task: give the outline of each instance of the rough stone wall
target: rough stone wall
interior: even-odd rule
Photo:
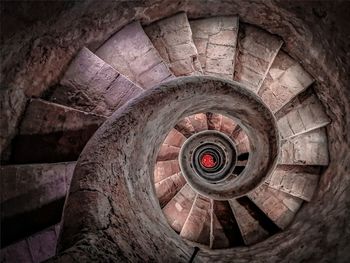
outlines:
[[[65,11],[63,15],[56,12],[48,19],[39,19],[41,23],[28,22],[29,26],[19,30],[10,37],[2,41],[1,52],[1,86],[21,90],[28,96],[40,96],[59,80],[75,53],[85,45],[92,49],[96,48],[113,33],[133,19],[141,19],[145,24],[181,11],[187,11],[191,18],[218,15],[239,15],[242,21],[260,26],[272,33],[280,35],[286,43],[283,48],[293,57],[302,62],[303,66],[316,80],[315,91],[323,103],[332,122],[327,131],[329,139],[330,165],[321,179],[319,188],[313,200],[299,212],[294,223],[288,230],[252,247],[231,250],[224,258],[221,253],[201,251],[197,256],[197,260],[213,260],[217,258],[228,261],[234,257],[238,260],[256,262],[267,257],[270,262],[299,260],[318,262],[336,261],[341,262],[348,258],[350,249],[349,209],[350,191],[350,144],[349,140],[350,114],[349,100],[350,96],[349,85],[350,81],[349,44],[350,29],[348,25],[349,1],[307,1],[303,2],[295,1],[231,1],[227,0],[217,1],[190,1],[158,1],[112,2],[108,1],[96,2],[89,1],[77,3]],[[20,115],[14,114],[10,126],[15,128]],[[7,136],[5,140],[6,145],[12,136]],[[91,237],[90,242],[101,244]],[[18,104],[24,103],[24,95]],[[114,248],[110,242],[107,247]]]

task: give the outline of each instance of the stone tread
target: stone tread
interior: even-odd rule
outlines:
[[[75,162],[69,162],[65,163],[45,164],[12,165],[1,166],[1,182],[2,190],[0,195],[1,197],[1,204],[2,210],[1,217],[11,217],[23,213],[32,211],[59,199],[64,199],[72,177],[75,166]]]
[[[219,131],[223,132],[225,134],[230,137],[232,137],[231,136],[233,132],[238,126],[232,119],[223,115],[222,115],[221,119],[221,123]]]
[[[175,125],[175,129],[181,133],[187,138],[194,134],[196,132],[192,124],[190,119],[187,117],[185,117],[185,118],[181,120]]]
[[[160,206],[163,207],[171,200],[174,196],[186,183],[186,181],[181,172],[172,175],[160,181],[155,184],[156,194],[159,200]]]
[[[207,118],[206,114],[202,113],[197,113],[199,114],[195,114],[188,117],[189,121],[190,121],[193,128],[196,133],[203,131],[208,130],[207,119]]]
[[[163,212],[169,224],[176,232],[180,233],[183,227],[192,207],[196,194],[188,184],[185,185],[163,209]]]
[[[234,80],[246,85],[248,88],[257,93],[261,86],[271,65],[273,62],[283,43],[281,39],[269,33],[254,26],[241,24],[238,39],[238,49],[237,53]]]
[[[181,171],[180,170],[179,164],[177,158],[176,160],[162,161],[157,161],[154,170],[154,183],[157,183],[167,178],[168,177],[177,173]]]
[[[310,201],[317,187],[320,176],[318,172],[305,171],[304,167],[292,166],[278,166],[269,178],[267,183],[270,187],[287,193],[294,196],[302,199],[306,201]]]
[[[143,89],[136,85],[119,73],[112,67],[90,51],[89,49],[83,48],[76,56],[70,64],[63,77],[60,82],[60,85],[56,87],[53,93],[50,97],[51,101],[84,111],[98,114],[108,116],[127,102],[142,93]]]
[[[314,130],[282,141],[281,150],[281,156],[280,154],[279,164],[304,165],[317,165],[324,166],[328,165],[329,161],[328,145],[326,132],[325,128],[319,128],[321,129]]]
[[[312,94],[303,100],[296,100],[290,107],[289,111],[279,118],[277,122],[280,133],[283,139],[285,139],[299,135],[325,126],[330,123],[330,119],[325,112],[323,106],[316,96],[316,95]]]
[[[39,163],[52,162],[75,161],[86,143],[98,128],[106,119],[104,116],[89,113],[81,111],[68,107],[39,99],[32,99],[29,103],[20,126],[19,131],[13,146],[13,153],[11,158],[11,162],[16,163]],[[30,153],[27,149],[31,149]]]
[[[302,67],[298,62],[289,56],[284,52],[284,51],[280,51],[277,55],[271,67],[261,88],[258,93],[262,99],[269,107],[273,112],[277,112],[279,110],[284,106],[296,96],[307,88],[313,83],[313,79]]]
[[[245,153],[249,153],[250,149],[250,144],[249,139],[247,135],[242,128],[238,127],[232,133],[230,137],[235,142],[238,155]]]
[[[220,130],[221,126],[222,120],[223,115],[217,113],[213,113],[210,112],[206,113],[207,117],[207,121],[208,129],[211,130]]]
[[[176,76],[184,76],[201,74],[202,70],[199,60],[196,46],[194,44],[192,37],[192,33],[190,25],[188,21],[186,13],[180,13],[175,15],[155,22],[143,28],[162,58],[167,64],[169,68],[174,74]]]
[[[241,204],[235,199],[232,199],[228,201],[230,205],[236,220],[245,244],[247,245],[251,245],[260,241],[264,239],[270,235],[260,224],[257,218],[254,217],[254,213]]]
[[[197,194],[192,206],[191,210],[180,233],[180,236],[188,240],[210,246],[211,219],[211,201],[207,198],[198,194]]]
[[[96,55],[105,61],[133,82],[143,88],[148,89],[168,79],[173,75],[148,37],[139,22],[133,22],[123,27],[109,39],[96,51]]]
[[[218,17],[204,18],[190,21],[194,42],[197,48],[201,65],[205,74],[221,77],[232,80],[234,71],[238,28],[238,17],[234,16],[220,16]]]
[[[181,133],[175,129],[172,129],[167,136],[164,142],[164,144],[166,144],[172,146],[181,148],[181,147],[186,140],[186,137]]]
[[[299,209],[302,203],[302,199],[293,196],[278,190],[272,188],[265,184],[262,185],[250,193],[248,195],[249,199],[255,203],[276,225],[282,229],[285,229],[291,222],[293,220],[296,213]]]
[[[168,145],[170,144],[163,143],[158,153],[157,160],[158,161],[166,161],[173,160],[177,159],[178,156],[180,151],[180,148],[176,146]]]

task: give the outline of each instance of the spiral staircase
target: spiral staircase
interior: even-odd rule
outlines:
[[[101,125],[112,125],[109,116],[124,116],[124,125],[131,125],[136,120],[127,118],[122,114],[131,108],[129,101],[142,103],[138,96],[153,94],[153,87],[170,83],[180,87],[189,78],[200,80],[212,76],[213,80],[235,86],[269,110],[278,131],[275,144],[277,154],[266,169],[262,181],[253,185],[253,189],[232,197],[208,194],[198,189],[184,173],[181,159],[184,145],[205,131],[223,134],[235,150],[236,159],[221,165],[232,165],[229,176],[234,180],[247,176],[248,167],[258,159],[251,158],[259,149],[247,128],[250,124],[221,110],[195,111],[191,115],[181,116],[162,141],[159,151],[149,144],[149,152],[157,151],[156,163],[151,164],[154,188],[153,194],[170,228],[192,247],[211,250],[227,248],[249,246],[262,241],[287,228],[303,204],[311,200],[322,171],[329,163],[326,127],[330,121],[313,90],[314,81],[298,62],[281,49],[283,42],[279,37],[253,25],[240,22],[237,16],[224,16],[188,20],[186,13],[180,13],[143,27],[138,21],[126,25],[112,36],[93,52],[86,48],[81,49],[70,64],[59,84],[41,98],[32,98],[28,105],[13,143],[11,153],[1,168],[3,189],[1,196],[3,210],[2,225],[7,228],[7,234],[2,239],[2,243],[7,245],[44,228],[59,223],[64,201],[76,163],[84,147],[97,142],[91,137]],[[209,152],[199,158],[198,165],[206,169],[212,168],[219,160]],[[124,162],[136,160],[125,144],[125,149],[118,147],[117,152],[125,151]],[[144,108],[156,106],[158,100],[149,100],[143,103]],[[86,182],[77,175],[82,181],[71,187],[69,199],[79,185]],[[32,252],[30,261],[38,262],[48,258],[36,257]],[[155,129],[161,129],[158,122],[147,121]],[[145,112],[140,111],[139,118],[147,117]],[[141,158],[145,151],[133,153]],[[131,139],[138,134],[123,134]],[[83,159],[77,169],[83,170]],[[122,198],[125,193],[113,193]],[[58,233],[57,229],[52,239],[57,239]],[[188,158],[189,164],[194,159]]]

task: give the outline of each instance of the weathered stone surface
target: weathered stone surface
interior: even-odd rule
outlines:
[[[222,121],[222,115],[217,113],[212,113],[210,112],[205,115],[207,115],[207,119],[208,129],[211,130],[220,130]]]
[[[310,201],[318,185],[319,178],[320,176],[318,171],[309,171],[303,167],[293,166],[278,166],[271,176],[268,181],[268,185],[273,188],[278,190],[283,191],[289,194],[300,198],[307,201]]]
[[[240,27],[238,41],[238,50],[236,60],[236,65],[235,69],[234,80],[246,85],[248,88],[257,93],[259,90],[273,62],[283,43],[281,39],[265,31],[253,26],[241,24]]]
[[[206,114],[202,113],[197,113],[199,114],[192,115],[187,118],[190,120],[191,124],[194,129],[196,133],[202,131],[206,130],[208,129],[207,120]]]
[[[180,236],[188,240],[196,242],[201,244],[210,245],[210,238],[211,216],[210,211],[211,203],[210,199],[207,198],[198,194],[197,194],[189,214],[181,231]]]
[[[296,212],[301,207],[302,200],[277,190],[268,187],[267,185],[263,184],[255,190],[248,194],[248,196],[268,217],[277,225],[282,229],[284,229],[290,224],[294,217]]]
[[[190,119],[187,117],[181,120],[176,124],[175,129],[176,129],[181,133],[187,138],[189,137],[196,132],[192,124]]]
[[[163,209],[163,212],[169,224],[176,232],[180,233],[190,212],[193,203],[195,199],[196,194],[188,184],[186,184],[175,196]]]
[[[16,130],[18,125],[20,121],[20,117],[21,117],[25,109],[26,103],[26,98],[22,90],[14,88],[10,88],[6,89],[1,89],[0,94],[0,113],[1,111],[0,126],[1,131],[0,134],[0,154],[3,159],[3,155],[4,150],[8,147],[11,141],[16,134],[17,130]]]
[[[174,174],[160,181],[155,184],[156,194],[159,200],[161,208],[162,207],[164,207],[174,196],[186,183],[186,179],[182,176],[181,172],[178,173]]]
[[[186,137],[181,133],[175,129],[172,129],[165,139],[164,144],[167,144],[172,146],[179,147],[180,148],[185,141],[186,139]]]
[[[236,149],[238,153],[238,155],[246,153],[249,153],[250,149],[250,144],[249,139],[247,135],[242,128],[238,127],[232,132],[231,137],[235,143],[236,145]]]
[[[101,124],[105,121],[105,117],[80,111],[74,109],[38,99],[34,99],[30,101],[20,126],[19,133],[15,139],[13,146],[13,152],[10,160],[14,163],[38,163],[68,161],[75,161],[78,157],[81,151],[87,142]]]
[[[312,84],[313,80],[311,76],[304,70],[298,62],[289,56],[283,51],[280,51],[277,55],[272,65],[260,90],[259,91],[259,95],[263,100],[270,108],[274,112],[276,112],[289,102],[292,99]]]
[[[1,249],[0,254],[0,258],[1,262],[8,263],[18,263],[16,262],[30,263],[34,262],[31,255],[27,240],[23,240],[14,244]]]
[[[146,89],[153,87],[171,76],[172,74],[164,62],[148,37],[145,33],[139,22],[134,22],[127,25],[115,34],[109,39],[96,51],[96,55],[108,63],[122,74],[128,78],[133,82]]]
[[[180,172],[180,169],[177,158],[176,160],[162,161],[157,161],[154,171],[154,183],[157,183],[167,178],[168,177],[177,173]]]
[[[225,116],[222,116],[221,126],[220,127],[220,131],[224,133],[228,136],[230,137],[235,129],[237,128],[237,124],[230,118]]]
[[[143,89],[136,85],[119,73],[113,68],[86,48],[84,47],[76,56],[68,68],[60,82],[61,85],[57,86],[50,98],[51,101],[71,107],[80,110],[108,116],[131,99],[143,92]]]
[[[281,150],[281,154],[279,162],[281,164],[309,165],[328,165],[329,161],[328,145],[326,133],[325,128],[314,130],[286,140],[282,142]]]
[[[190,21],[193,34],[193,39],[198,51],[201,65],[205,74],[207,74],[226,78],[232,80],[233,78],[238,28],[238,17],[233,16],[214,17],[195,20]]]
[[[258,220],[254,216],[254,212],[250,211],[236,200],[232,199],[233,200],[229,200],[229,203],[235,216],[238,225],[241,232],[242,237],[246,245],[250,245],[260,241],[266,238],[270,234],[263,228],[262,228]]]
[[[161,147],[158,153],[157,160],[158,161],[162,161],[177,160],[178,154],[179,156],[180,149],[179,147],[166,144],[165,142]]]
[[[330,119],[326,114],[323,107],[317,97],[313,93],[304,100],[300,99],[296,101],[290,106],[288,110],[283,117],[279,118],[277,123],[280,131],[281,136],[285,139],[291,137],[323,127],[330,123]]]
[[[33,262],[42,262],[52,257],[56,254],[57,237],[54,226],[53,228],[48,229],[37,234],[29,237],[27,240],[30,248],[31,254],[33,258]]]
[[[70,183],[75,165],[75,161],[70,163],[44,164],[14,165],[1,166],[1,185],[3,190],[1,192],[1,217],[3,229],[7,229],[2,234],[2,243],[4,245],[24,237],[60,221],[63,205]]]
[[[198,53],[192,38],[192,32],[187,17],[186,13],[180,13],[173,16],[155,22],[144,28],[146,33],[165,62],[167,62],[169,68],[174,74],[176,76],[192,75],[201,74],[202,70],[198,57]]]

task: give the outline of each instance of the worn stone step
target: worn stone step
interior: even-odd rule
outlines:
[[[272,65],[258,94],[262,99],[269,107],[273,112],[277,112],[279,110],[296,96],[307,88],[313,83],[313,79],[302,67],[298,62],[281,50],[277,55]]]
[[[193,203],[195,198],[196,194],[188,184],[186,184],[163,209],[163,212],[169,224],[176,232],[180,233],[190,212]]]
[[[232,80],[234,71],[238,28],[238,17],[234,16],[222,16],[218,17],[215,17],[199,19],[190,21],[194,42],[197,48],[201,65],[205,74],[225,78]]]
[[[210,112],[206,113],[207,118],[207,122],[208,130],[220,130],[222,121],[222,117],[223,115],[216,113],[215,113]]]
[[[175,125],[175,129],[179,131],[181,133],[187,138],[196,133],[196,132],[192,124],[190,119],[187,117],[181,120]]]
[[[191,210],[186,220],[180,233],[180,236],[186,239],[191,241],[209,246],[210,244],[211,220],[211,201],[207,198],[198,194],[197,194],[192,206]]]
[[[283,42],[280,38],[252,25],[242,24],[241,23],[239,32],[237,53],[235,71],[233,79],[247,86],[251,90],[257,93],[261,86],[273,62],[283,43]]]
[[[324,166],[328,165],[329,161],[328,145],[326,132],[325,128],[319,128],[321,129],[314,130],[282,141],[281,148],[281,153],[279,161],[280,164],[303,165],[317,165]]]
[[[191,28],[187,18],[186,13],[179,13],[175,15],[155,22],[143,28],[162,58],[166,63],[175,76],[197,75],[202,73],[202,69],[199,61],[197,49],[193,41]]]
[[[212,205],[212,211],[213,209],[212,217],[212,225],[211,240],[210,247],[213,249],[226,248],[234,246],[239,246],[244,244],[239,228],[233,214],[231,207],[227,201],[221,201],[213,200]]]
[[[166,144],[172,146],[181,148],[181,147],[186,140],[186,137],[181,133],[175,129],[172,129],[167,136],[164,142],[164,144]]]
[[[2,234],[2,245],[6,245],[24,237],[32,234],[60,221],[65,197],[68,190],[75,166],[75,162],[67,162],[65,163],[14,165],[1,166],[1,184],[2,188],[1,195],[1,223],[2,229],[6,229]]]
[[[247,135],[242,128],[238,127],[237,127],[232,133],[230,137],[232,138],[236,145],[236,149],[238,154],[239,155],[251,152],[250,151],[250,144],[249,139]]]
[[[60,82],[60,85],[56,87],[53,93],[50,97],[51,101],[80,110],[108,116],[127,102],[142,93],[143,89],[136,85],[119,73],[112,67],[86,48],[83,48],[76,56],[71,63]]]
[[[207,118],[206,114],[202,113],[198,113],[190,116],[187,118],[190,120],[191,124],[194,129],[196,133],[203,131],[208,130],[207,119]]]
[[[315,94],[312,93],[305,98],[300,96],[284,111],[282,117],[278,118],[277,124],[281,135],[283,139],[285,139],[299,135],[325,126],[329,124],[330,120],[325,112],[323,107],[321,103],[318,99]]]
[[[168,145],[170,144],[163,143],[158,153],[157,160],[158,161],[164,161],[177,160],[180,150],[180,148],[176,146]]]
[[[279,227],[284,230],[292,221],[296,213],[299,209],[302,203],[302,199],[293,196],[278,190],[272,188],[265,184],[263,184],[248,194],[248,197]]]
[[[105,120],[106,117],[81,111],[68,107],[45,101],[38,99],[32,99],[27,108],[19,128],[19,131],[13,142],[12,154],[10,160],[11,163],[47,163],[69,161],[75,161],[78,157],[87,142],[98,128]]]
[[[168,177],[177,173],[181,171],[180,170],[179,164],[177,159],[175,160],[161,161],[157,161],[154,170],[154,183],[157,183],[167,178]]]
[[[172,199],[175,195],[186,183],[186,181],[181,172],[172,175],[156,183],[155,186],[156,194],[159,200],[160,206],[163,207]]]
[[[173,75],[148,37],[139,22],[132,22],[124,27],[109,39],[96,51],[96,55],[105,61],[126,77],[141,87],[147,89],[152,87],[168,79]]]
[[[251,245],[260,241],[264,239],[269,236],[268,231],[261,226],[259,221],[253,211],[247,206],[243,203],[238,202],[235,198],[228,201],[230,205],[236,220],[245,244],[247,245]]]
[[[231,137],[231,136],[233,132],[238,126],[232,119],[223,115],[222,116],[221,125],[219,131],[223,132],[224,133],[228,136]]]
[[[267,182],[270,187],[287,193],[294,196],[302,199],[306,201],[310,201],[317,187],[320,175],[319,169],[312,167],[307,167],[307,169],[302,166],[284,166],[277,166],[277,167],[268,179]]]

